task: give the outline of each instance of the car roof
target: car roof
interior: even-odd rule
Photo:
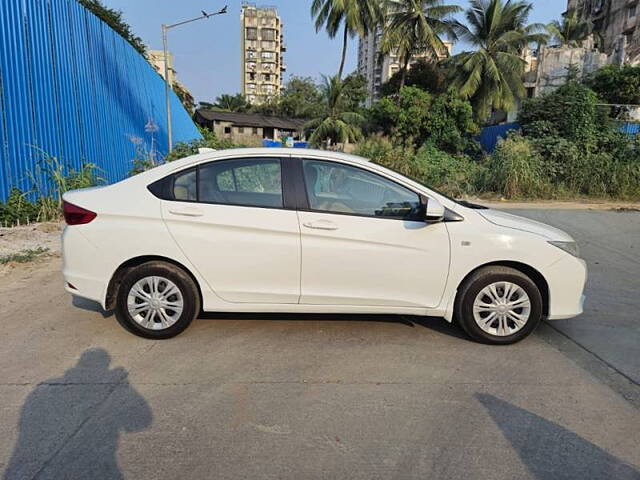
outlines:
[[[368,170],[382,174],[395,180],[402,184],[409,185],[415,189],[436,198],[446,206],[455,210],[457,204],[450,199],[399,173],[372,162],[362,157],[333,151],[310,149],[280,148],[238,148],[216,151],[211,151],[183,158],[172,162],[166,163],[118,183],[148,185],[176,172],[208,162],[213,162],[230,158],[257,157],[298,157],[306,159],[324,159],[336,161],[356,166],[361,166]]]
[[[332,151],[309,149],[281,148],[237,148],[216,151],[212,151],[194,155],[160,165],[142,174],[147,180],[151,180],[159,179],[173,172],[203,163],[226,159],[232,157],[258,157],[262,156],[269,157],[284,157],[325,158],[353,164],[368,165],[371,163],[366,159],[353,155]]]

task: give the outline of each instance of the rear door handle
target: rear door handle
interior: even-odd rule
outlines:
[[[331,231],[338,230],[338,226],[334,223],[330,221],[326,220],[316,220],[318,221],[306,222],[302,224],[308,228],[313,229]]]
[[[169,210],[169,213],[179,216],[194,217],[201,217],[205,215],[199,208],[193,208],[185,207],[183,208],[177,208]]]

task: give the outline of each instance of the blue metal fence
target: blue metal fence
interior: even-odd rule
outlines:
[[[511,131],[518,130],[521,126],[517,123],[507,123],[509,124],[504,124],[487,127],[482,130],[478,139],[484,151],[491,154],[495,149],[499,140],[506,138]]]
[[[478,139],[484,151],[491,154],[495,149],[500,139],[504,139],[508,137],[509,132],[520,129],[520,124],[516,122],[517,123],[511,123],[487,127],[482,130]],[[640,123],[625,122],[627,123],[621,123],[619,127],[621,132],[632,136],[636,136],[640,134]]]
[[[83,163],[95,163],[101,170],[99,174],[111,183],[124,178],[132,168],[132,161],[141,150],[152,151],[156,148],[160,157],[166,154],[167,134],[164,81],[140,54],[104,23],[73,0],[0,0],[0,200],[5,200],[12,186],[16,186],[27,192],[32,188],[31,176],[45,152],[72,168],[79,169]],[[172,93],[174,141],[186,141],[201,137],[199,132],[177,97]]]
[[[629,122],[627,123],[623,123],[620,128],[623,133],[625,133],[629,135],[636,136],[640,134],[640,123],[633,123]]]

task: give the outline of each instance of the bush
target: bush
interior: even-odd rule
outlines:
[[[361,143],[356,150],[356,154],[369,159],[373,162],[391,169],[445,194],[455,197],[463,196],[475,192],[478,181],[482,176],[482,167],[465,155],[452,155],[437,149],[433,144],[426,144],[416,151],[412,148],[404,148],[395,146],[387,140],[379,138],[374,138]]]
[[[551,183],[558,185],[565,185],[570,188],[572,182],[570,178],[574,169],[579,166],[583,158],[583,153],[576,143],[559,136],[549,135],[547,136],[527,136],[526,138],[541,157],[542,168],[546,176]]]
[[[526,198],[542,196],[550,191],[548,180],[544,173],[542,158],[527,139],[517,135],[513,135],[508,138],[500,141],[494,153],[490,156],[483,183],[484,189],[499,193],[506,198]]]
[[[471,149],[475,150],[473,137],[480,131],[474,122],[471,104],[467,101],[462,99],[452,90],[442,95],[434,95],[415,87],[403,87],[397,96],[383,98],[369,110],[369,114],[372,129],[392,138],[397,142],[405,146],[417,147],[429,142],[439,149],[452,154],[458,154]]]
[[[595,140],[596,135],[603,130],[609,128],[606,112],[598,107],[598,98],[595,92],[586,87],[575,82],[570,82],[553,93],[525,101],[520,114],[520,120],[525,136],[536,137],[542,134],[562,137],[568,140],[584,144],[586,148],[590,148]]]
[[[26,194],[19,189],[14,187],[11,190],[6,202],[0,202],[0,226],[7,227],[18,225],[22,225],[37,221],[38,217],[39,209],[37,205],[29,201]]]
[[[543,180],[565,194],[634,199],[640,197],[640,155],[637,143],[629,136],[620,132],[607,116],[606,111],[598,107],[597,95],[585,86],[570,82],[553,93],[525,102],[521,115],[524,138],[534,150],[536,159],[530,158],[534,171],[539,163],[544,176]]]
[[[56,158],[39,149],[35,149],[43,156],[38,162],[34,171],[30,172],[28,176],[32,183],[32,189],[28,192],[24,192],[16,187],[12,188],[6,202],[0,202],[0,226],[24,225],[29,223],[59,220],[61,216],[62,197],[67,191],[95,186],[105,182],[98,174],[99,170],[95,164],[85,163],[77,170],[65,164]],[[29,197],[37,199],[32,202]]]

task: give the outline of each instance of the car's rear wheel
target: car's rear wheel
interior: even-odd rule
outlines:
[[[180,268],[165,262],[154,261],[136,267],[126,272],[118,290],[116,309],[116,316],[118,320],[126,329],[139,336],[151,339],[166,339],[174,337],[183,332],[197,316],[200,311],[200,299],[196,285],[189,275]]]
[[[469,336],[482,343],[497,344],[510,344],[518,342],[531,334],[540,323],[543,313],[542,296],[536,284],[526,275],[516,269],[500,266],[490,266],[477,271],[463,284],[459,291],[456,302],[456,320]]]

